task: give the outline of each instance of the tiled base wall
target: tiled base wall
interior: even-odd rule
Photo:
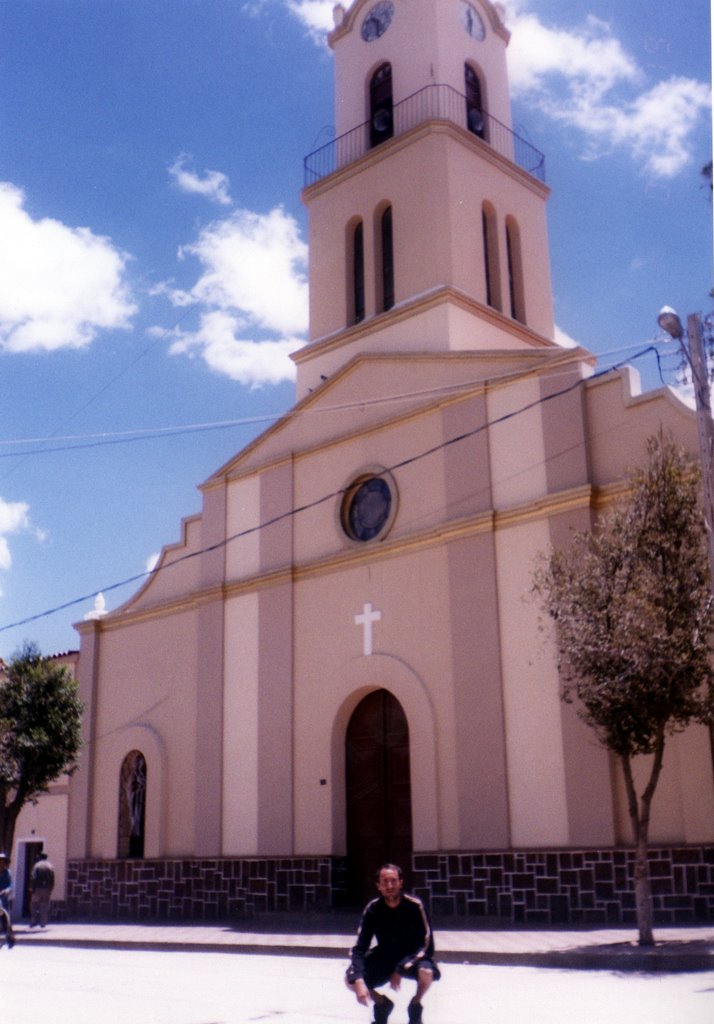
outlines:
[[[326,856],[313,858],[74,861],[68,865],[67,896],[61,915],[71,920],[230,920],[271,912],[319,913],[347,905],[344,858]],[[411,887],[426,903],[436,921],[448,917],[461,917],[503,924],[635,924],[636,918],[633,886],[634,851],[623,849],[571,850],[495,851],[472,853],[416,853],[413,858]],[[650,860],[655,919],[658,924],[714,921],[714,847],[653,848]]]
[[[126,920],[148,919],[171,920],[228,920],[271,911],[288,912],[324,911],[330,909],[333,889],[333,858],[322,858],[136,860],[106,861],[73,861],[68,864],[66,914],[69,919]]]
[[[429,906],[434,917],[451,916],[488,919],[511,924],[531,923],[536,924],[580,923],[597,924],[634,923],[636,919],[633,878],[634,851],[617,849],[596,850],[524,851],[414,855],[412,885],[415,893]],[[714,847],[652,848],[649,858],[655,920],[658,924],[714,921]]]

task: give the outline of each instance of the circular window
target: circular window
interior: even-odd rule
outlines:
[[[389,521],[393,506],[393,495],[388,483],[382,476],[371,476],[360,479],[347,491],[343,502],[342,513],[343,526],[347,534],[355,540],[364,541],[372,540],[382,532]]]

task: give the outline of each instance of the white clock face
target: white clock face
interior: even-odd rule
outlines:
[[[470,36],[478,41],[482,41],[485,37],[485,25],[480,15],[472,5],[464,0],[460,0],[460,19],[463,26],[466,31]]]
[[[368,42],[372,41],[380,37],[387,29],[391,23],[394,12],[394,4],[389,0],[384,0],[372,7],[363,20],[361,32],[364,40]]]

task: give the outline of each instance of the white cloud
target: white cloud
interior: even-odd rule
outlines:
[[[320,45],[325,45],[326,35],[334,26],[333,9],[338,0],[247,0],[242,4],[242,9],[245,14],[257,17],[268,13],[276,8],[286,8],[303,26],[314,41]],[[349,8],[352,0],[339,0],[345,8]]]
[[[711,107],[711,91],[705,83],[682,77],[673,77],[642,94],[621,110],[613,110],[612,137],[615,142],[630,146],[634,156],[643,160],[645,168],[656,178],[671,178],[676,176],[691,159],[691,147],[702,113]]]
[[[696,129],[702,116],[711,106],[711,91],[706,83],[687,78],[674,76],[653,85],[648,83],[645,73],[616,37],[610,24],[590,15],[578,29],[563,29],[546,26],[520,2],[510,4],[509,27],[513,33],[509,50],[509,75],[513,94],[525,104],[543,111],[554,120],[579,132],[585,158],[594,159],[616,147],[626,150],[646,174],[654,178],[673,178],[692,160]]]
[[[287,7],[306,27],[311,35],[318,40],[324,41],[325,35],[334,28],[333,11],[335,4],[330,0],[286,0]],[[345,9],[350,6],[349,2],[344,2]]]
[[[109,239],[95,235],[87,227],[71,228],[54,219],[34,220],[24,208],[25,197],[22,191],[9,182],[0,182],[0,348],[14,352],[76,348],[87,346],[101,329],[126,328],[135,310],[123,277],[128,257],[116,249]]]
[[[210,367],[252,387],[294,378],[294,367],[287,354],[303,344],[308,322],[307,268],[307,246],[301,237],[297,222],[279,206],[266,214],[259,214],[245,209],[237,210],[225,219],[213,222],[201,232],[196,242],[181,249],[180,257],[196,257],[204,271],[190,290],[172,289],[164,284],[161,289],[178,308],[196,303],[202,310],[198,329],[192,332],[178,328],[171,333],[173,354],[200,352]]]
[[[221,172],[206,169],[202,177],[187,166],[192,158],[183,152],[176,159],[173,164],[169,166],[169,173],[180,190],[190,194],[200,195],[218,204],[227,206],[233,204],[229,192],[229,178]]]
[[[598,97],[618,83],[638,80],[640,74],[636,65],[613,36],[609,24],[589,15],[582,29],[574,31],[546,27],[535,15],[525,14],[508,21],[512,36],[508,51],[510,84],[513,93],[548,90],[550,76],[556,76],[560,84],[576,88],[581,85],[594,90]]]
[[[194,255],[207,268],[190,293],[193,301],[223,309],[239,310],[246,314],[251,322],[269,331],[301,333],[307,329],[307,247],[300,237],[298,223],[279,206],[264,215],[247,210],[239,210],[225,220],[214,222],[202,231],[196,242],[181,249],[181,256]]]
[[[0,570],[6,571],[11,567],[12,561],[7,536],[12,534],[30,529],[29,506],[23,502],[8,502],[0,497]]]
[[[249,337],[241,339],[240,334],[246,326],[240,318],[223,311],[215,310],[202,315],[199,327],[195,332],[176,331],[170,351],[175,354],[199,352],[209,367],[247,386],[256,387],[267,384],[274,385],[294,379],[294,366],[288,355],[304,343],[304,338],[285,338],[256,342]]]

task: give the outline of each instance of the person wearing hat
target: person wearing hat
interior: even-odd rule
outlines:
[[[38,925],[45,928],[48,920],[51,896],[55,881],[54,870],[45,852],[40,852],[32,869],[30,877],[31,907],[31,928]]]
[[[15,940],[13,932],[9,907],[9,900],[12,893],[12,876],[9,867],[9,859],[6,853],[0,851],[0,917],[3,926],[8,947],[11,948],[15,945]]]

